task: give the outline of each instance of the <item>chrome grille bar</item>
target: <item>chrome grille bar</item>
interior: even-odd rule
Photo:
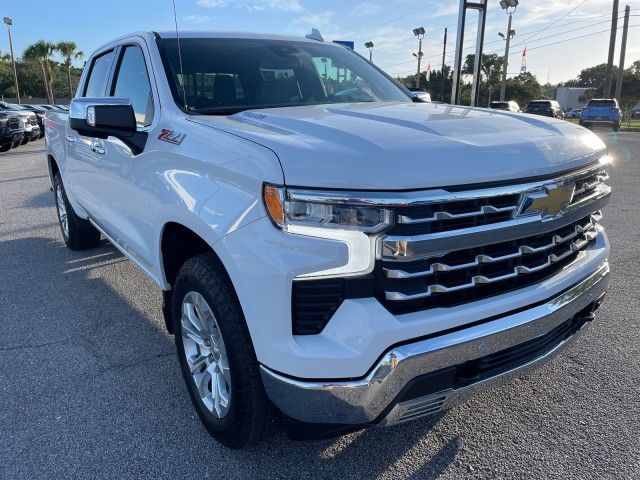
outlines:
[[[454,214],[446,211],[435,211],[431,217],[419,218],[414,218],[404,215],[399,215],[397,222],[403,224],[428,223],[443,220],[450,220],[474,217],[495,213],[515,212],[518,208],[518,204],[506,207],[495,207],[491,205],[487,205],[483,206],[477,211]]]
[[[512,272],[497,276],[491,277],[484,275],[473,275],[467,283],[454,286],[448,286],[437,284],[433,284],[427,285],[426,290],[422,292],[413,294],[405,294],[401,292],[389,291],[385,291],[385,299],[391,301],[403,301],[414,300],[429,297],[435,294],[448,293],[474,288],[474,286],[494,283],[515,278],[519,276],[541,271],[577,252],[583,249],[593,240],[598,236],[599,232],[597,225],[590,219],[590,226],[583,232],[578,232],[578,227],[577,225],[575,235],[571,234],[571,238],[574,238],[581,233],[584,237],[576,240],[567,245],[567,249],[561,253],[548,255],[547,260],[543,263],[530,268],[522,265],[513,267]],[[480,265],[476,256],[476,261],[470,265],[471,267]],[[412,277],[392,277],[390,278],[410,278]],[[428,275],[431,273],[421,272],[421,274]],[[423,276],[417,274],[413,276]],[[568,240],[565,236],[565,242]],[[557,239],[554,237],[553,242]],[[519,252],[520,256],[523,254]]]
[[[520,246],[515,252],[500,256],[491,256],[484,254],[475,256],[474,261],[455,265],[451,265],[441,262],[433,262],[428,270],[416,272],[407,272],[401,269],[395,269],[383,268],[383,272],[387,278],[401,279],[412,278],[417,278],[431,275],[437,272],[448,272],[472,268],[484,264],[493,263],[521,257],[528,254],[542,253],[570,240],[583,233],[590,235],[595,232],[597,236],[596,224],[602,217],[601,212],[591,215],[589,222],[585,225],[576,225],[573,232],[563,237],[555,235],[550,243],[537,247],[533,247],[525,245]]]

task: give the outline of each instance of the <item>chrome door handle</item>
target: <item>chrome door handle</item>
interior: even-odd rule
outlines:
[[[77,139],[76,137],[70,136],[66,136],[66,141],[70,143],[74,143]]]
[[[99,144],[98,143],[94,143],[93,145],[92,143],[91,149],[93,152],[98,154],[103,155],[105,154],[105,148]]]

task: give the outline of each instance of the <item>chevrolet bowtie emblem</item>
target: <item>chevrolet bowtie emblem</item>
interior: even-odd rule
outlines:
[[[573,198],[575,188],[575,184],[550,184],[543,187],[538,191],[526,193],[522,202],[518,216],[523,216],[540,214],[543,217],[554,217],[563,211],[571,202]]]

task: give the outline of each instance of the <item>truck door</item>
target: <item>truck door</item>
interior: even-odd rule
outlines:
[[[102,160],[102,155],[96,149],[96,139],[80,135],[75,131],[67,127],[65,134],[67,168],[65,186],[68,194],[76,201],[93,217],[99,212],[100,207],[94,186],[94,178],[97,166]],[[80,96],[85,97],[104,97],[112,69],[115,56],[114,50],[110,49],[94,57],[91,62],[88,76]]]
[[[95,220],[106,233],[144,267],[153,273],[155,268],[152,253],[153,223],[149,218],[149,152],[145,151],[135,154],[130,147],[114,136],[107,139],[94,139],[91,150],[100,156],[100,160],[96,163],[93,183],[100,206],[99,212],[95,215]],[[129,99],[133,107],[139,131],[148,131],[154,118],[155,105],[143,50],[139,44],[128,44],[118,48],[113,77],[108,88],[108,96]]]

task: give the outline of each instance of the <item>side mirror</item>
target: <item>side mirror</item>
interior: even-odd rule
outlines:
[[[117,138],[130,147],[133,153],[137,155],[143,151],[146,143],[147,133],[138,131],[134,111],[129,98],[105,97],[92,98],[72,98],[69,109],[69,125],[71,129],[76,131],[81,135],[89,137],[105,139],[112,136]]]
[[[100,98],[77,98],[71,100],[69,115],[69,122],[70,128],[85,136],[100,138],[106,138],[111,135],[120,138],[135,135],[137,127],[132,106],[128,99],[111,97],[102,97]]]

